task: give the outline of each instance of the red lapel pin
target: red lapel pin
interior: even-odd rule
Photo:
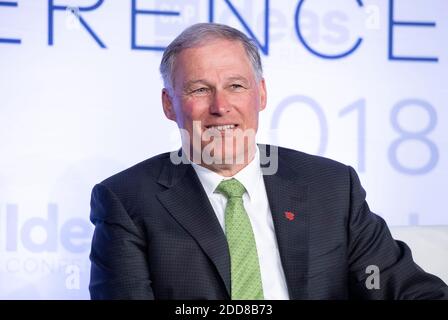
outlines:
[[[284,214],[287,220],[288,219],[290,221],[294,220],[295,216],[295,214],[289,211],[285,211]]]

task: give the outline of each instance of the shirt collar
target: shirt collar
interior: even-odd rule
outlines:
[[[256,150],[254,158],[249,164],[232,177],[224,177],[209,169],[192,162],[190,162],[196,172],[207,195],[207,196],[211,196],[214,192],[221,181],[229,179],[234,178],[243,184],[247,192],[250,199],[256,195],[256,188],[259,182],[262,177],[262,173],[260,165],[260,153],[257,145]]]

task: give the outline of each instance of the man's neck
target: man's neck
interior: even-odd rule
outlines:
[[[251,152],[246,152],[243,163],[233,163],[229,164],[227,163],[217,164],[213,163],[211,164],[207,164],[203,161],[200,163],[196,163],[196,164],[208,169],[224,177],[231,177],[235,175],[253,161],[256,154],[256,150],[257,146],[254,146]],[[193,161],[190,159],[191,163]]]
[[[231,177],[235,175],[249,164],[249,162],[244,164],[232,165],[225,164],[219,165],[214,165],[200,164],[201,166],[206,168],[224,177]]]

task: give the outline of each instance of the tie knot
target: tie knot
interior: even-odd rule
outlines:
[[[244,194],[246,190],[243,184],[240,183],[237,179],[233,178],[228,180],[224,180],[220,183],[216,189],[217,192],[221,193],[227,198],[237,197],[241,198],[243,194]]]

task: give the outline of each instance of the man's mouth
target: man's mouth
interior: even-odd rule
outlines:
[[[223,125],[212,125],[204,126],[208,129],[212,129],[210,128],[216,129],[222,131],[233,129],[237,128],[239,126],[236,124],[227,124]]]

